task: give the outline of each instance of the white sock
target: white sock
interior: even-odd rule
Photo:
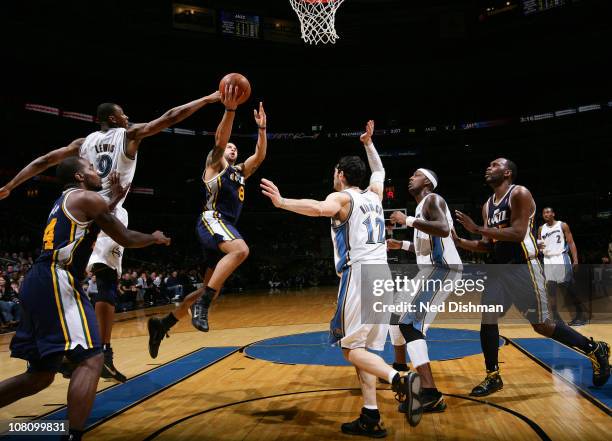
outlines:
[[[409,357],[414,369],[422,365],[426,364],[430,362],[428,355],[428,350],[426,341],[423,339],[419,339],[406,344],[406,346]]]
[[[389,373],[388,377],[388,381],[391,385],[393,380],[393,379],[398,372],[399,371],[393,370]]]
[[[364,405],[363,407],[370,410],[374,410],[378,409],[377,405]]]

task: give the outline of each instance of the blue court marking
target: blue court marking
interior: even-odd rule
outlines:
[[[278,363],[332,366],[350,366],[350,364],[345,360],[339,347],[329,345],[327,331],[320,331],[286,336],[264,340],[246,348],[245,353],[254,358]],[[430,328],[427,335],[430,360],[442,360],[453,359],[481,353],[480,338],[478,331],[441,328]],[[387,362],[392,363],[394,356],[393,347],[388,339],[384,351],[378,352]],[[500,347],[505,341],[500,338]]]
[[[86,429],[100,423],[114,414],[136,404],[149,396],[178,383],[184,379],[205,368],[239,349],[238,347],[215,347],[200,349],[190,354],[140,375],[130,379],[126,382],[100,392],[96,396],[92,411],[86,423]],[[64,407],[41,418],[43,420],[67,420],[67,408]],[[25,441],[24,436],[0,436],[1,441]],[[43,441],[59,440],[59,436],[36,436],[37,441]]]
[[[521,347],[547,366],[556,374],[561,376],[573,384],[581,390],[606,406],[612,410],[612,381],[608,381],[608,383],[601,388],[597,388],[592,385],[592,365],[589,359],[575,351],[551,339],[539,338],[520,338],[511,340]]]

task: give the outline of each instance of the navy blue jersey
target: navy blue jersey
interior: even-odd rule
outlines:
[[[529,261],[537,256],[537,245],[534,234],[534,226],[535,208],[534,212],[530,215],[527,233],[521,242],[517,242],[501,241],[493,239],[494,249],[494,256],[496,263],[504,264],[507,263],[524,263]],[[487,226],[490,228],[507,228],[511,226],[511,217],[512,209],[510,200],[512,192],[517,186],[511,185],[509,189],[499,202],[495,202],[495,195],[491,196],[487,201]]]
[[[205,199],[204,212],[213,212],[217,215],[220,215],[225,220],[231,223],[236,223],[240,215],[244,199],[244,188],[245,180],[240,169],[229,164],[225,169],[212,179],[208,181],[203,180],[205,188]]]
[[[93,221],[85,222],[80,222],[69,213],[66,204],[68,197],[75,192],[83,190],[75,189],[70,189],[63,192],[54,205],[49,215],[43,237],[42,252],[36,262],[47,262],[51,261],[56,265],[67,270],[79,280],[84,276],[87,263],[92,253],[95,242],[100,229]]]

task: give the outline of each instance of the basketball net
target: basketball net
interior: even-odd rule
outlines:
[[[290,0],[290,4],[298,16],[301,26],[302,39],[309,44],[316,44],[321,43],[323,44],[334,43],[338,37],[335,28],[335,15],[337,10],[344,0]]]

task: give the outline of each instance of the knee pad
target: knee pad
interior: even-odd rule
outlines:
[[[424,340],[425,338],[424,334],[420,331],[414,328],[412,324],[407,325],[405,324],[400,324],[399,327],[402,334],[407,343],[421,339]]]
[[[118,279],[117,272],[113,269],[105,265],[94,265],[92,271],[96,276],[96,281],[98,292],[95,297],[95,302],[103,302],[115,306],[116,302],[118,285]]]

